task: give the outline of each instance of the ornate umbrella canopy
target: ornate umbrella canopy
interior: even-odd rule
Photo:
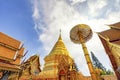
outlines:
[[[71,29],[70,34],[70,39],[75,43],[84,43],[88,41],[90,39],[91,39],[93,33],[92,32],[92,31],[88,25],[84,24],[79,24],[77,25]]]

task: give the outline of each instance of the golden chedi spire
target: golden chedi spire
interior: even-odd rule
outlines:
[[[61,36],[61,31],[60,29],[60,34],[58,40],[55,44],[53,48],[49,54],[48,56],[53,55],[57,54],[55,55],[59,54],[57,55],[63,55],[70,56],[68,50],[67,52],[67,48],[66,48]]]

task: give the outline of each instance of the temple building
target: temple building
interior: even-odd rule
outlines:
[[[67,49],[64,44],[60,33],[58,40],[49,54],[44,58],[45,62],[43,70],[39,75],[40,79],[43,80],[85,80],[84,76],[79,72],[76,71],[75,65],[74,61],[67,50]]]
[[[1,32],[0,33],[0,80],[6,80],[10,79],[8,80],[12,79],[16,80],[14,79],[19,77],[16,76],[18,76],[21,69],[20,67],[21,63],[21,60],[24,55],[23,52],[24,54],[24,47],[22,46],[23,44],[19,41]]]
[[[109,27],[111,28],[105,31],[99,32],[98,35],[102,43],[109,58],[113,67],[113,69],[116,75],[118,80],[120,80],[120,22],[116,23],[108,26],[111,26]]]
[[[73,58],[70,55],[62,39],[61,34],[60,34],[58,39],[51,51],[44,59],[45,63],[42,71],[40,68],[40,59],[38,55],[34,55],[29,58],[28,60],[24,61],[24,59],[21,63],[21,59],[25,56],[23,44],[19,41],[5,34],[0,32],[0,80],[92,80],[91,77],[92,76],[84,76],[81,72],[77,71],[76,65]],[[119,35],[117,35],[115,38],[113,35],[112,39],[109,34],[106,33],[104,34],[107,34],[107,40],[105,35],[102,34],[107,31],[104,31],[97,34],[100,36],[101,40],[106,41],[107,49],[112,49],[111,53],[106,53],[111,55],[112,55],[113,59],[115,59],[114,61],[114,65],[117,73],[118,71],[119,73],[118,69],[120,65],[119,60],[120,58],[118,58],[120,53],[119,50],[120,50],[118,46],[119,46]],[[105,79],[103,80],[117,80],[115,76],[113,75],[104,75],[101,77]],[[112,28],[113,32],[114,30],[115,35],[117,30],[118,32],[119,30]],[[116,33],[119,34],[120,34],[119,32]],[[109,38],[109,42],[108,40]]]

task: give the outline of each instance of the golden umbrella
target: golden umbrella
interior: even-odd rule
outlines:
[[[97,77],[97,76],[94,69],[89,55],[88,52],[85,42],[86,42],[91,39],[93,33],[92,32],[92,31],[88,25],[84,24],[79,24],[77,25],[71,29],[70,33],[70,37],[71,41],[73,41],[75,43],[81,44],[84,52],[84,55],[86,59],[89,70],[92,78],[92,80],[99,80]]]

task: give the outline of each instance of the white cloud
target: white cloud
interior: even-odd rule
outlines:
[[[99,0],[93,1],[95,0],[89,0],[88,2],[88,6],[90,10],[89,9],[89,14],[92,16],[98,16],[100,12],[101,10],[102,12],[102,10],[107,4],[107,0]]]
[[[69,5],[66,0],[35,0],[31,3],[33,3],[33,17],[35,24],[35,28],[38,32],[41,31],[39,35],[39,40],[43,43],[43,47],[46,53],[42,53],[42,51],[41,50],[41,54],[45,54],[42,57],[42,58],[46,56],[45,55],[49,54],[50,51],[54,45],[58,38],[59,34],[59,30],[62,29],[62,34],[63,40],[67,48],[71,55],[75,60],[78,66],[80,71],[85,75],[89,75],[89,72],[86,63],[81,46],[82,45],[78,45],[71,42],[69,37],[69,33],[72,27],[76,25],[77,24],[88,24],[94,32],[97,32],[102,31],[108,29],[108,26],[105,26],[105,24],[109,24],[120,21],[120,11],[116,11],[112,12],[113,9],[110,9],[110,7],[114,7],[113,6],[109,6],[108,1],[109,0],[97,0],[96,2],[92,2],[95,0],[88,0],[85,4],[85,0],[76,0],[78,1],[70,0],[74,2],[74,5]],[[94,33],[93,37],[87,44],[89,50],[94,52],[98,57],[103,64],[109,68],[110,68],[109,64],[108,64],[109,62],[99,39],[95,33]],[[116,9],[119,8],[120,8],[119,6],[114,6]],[[102,58],[107,58],[106,59],[104,62]],[[82,5],[83,2],[85,5]],[[79,7],[80,6],[81,6],[80,10]],[[117,2],[116,4],[118,4]],[[77,4],[77,8],[76,6]],[[101,55],[102,57],[101,59]],[[79,3],[79,6],[78,5]],[[106,7],[107,6],[109,7]],[[89,13],[86,13],[87,12]]]
[[[70,1],[71,4],[74,5],[78,3],[82,3],[86,1],[87,0],[67,0]]]
[[[33,7],[32,6],[33,10],[33,15],[34,19],[39,19],[40,15],[38,6],[38,2],[39,1],[36,0],[32,1]]]

